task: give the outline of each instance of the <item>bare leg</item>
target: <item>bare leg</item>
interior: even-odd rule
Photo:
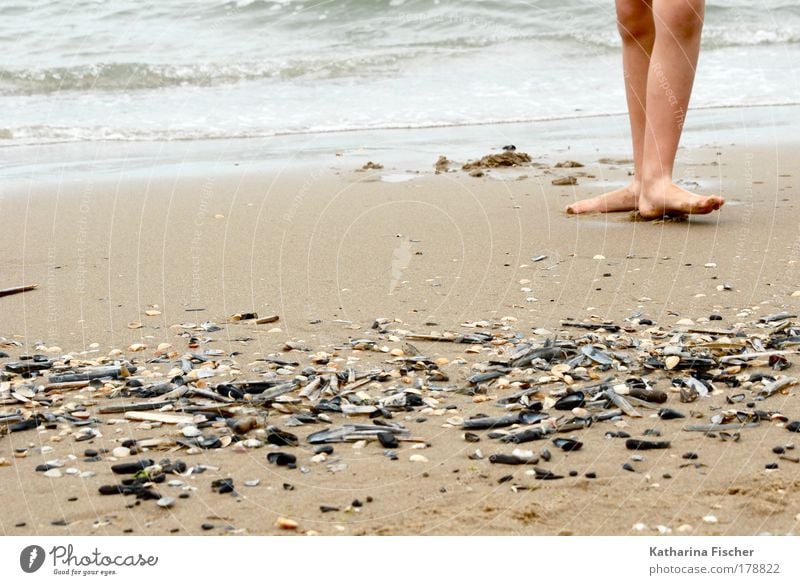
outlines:
[[[693,84],[699,52],[704,13],[704,0],[653,0],[653,11],[656,33],[647,82],[646,113],[646,126],[641,167],[641,194],[637,205],[643,218],[655,218],[673,214],[705,214],[720,208],[725,201],[719,196],[706,197],[691,193],[675,185],[672,180],[674,163]]]
[[[641,186],[640,174],[642,167],[646,120],[646,101],[649,66],[655,39],[656,31],[652,9],[652,0],[616,0],[618,29],[622,39],[625,86],[633,146],[634,164],[634,177],[631,183],[619,189],[599,195],[593,198],[580,201],[568,207],[566,212],[576,214],[594,212],[629,211],[636,209]]]

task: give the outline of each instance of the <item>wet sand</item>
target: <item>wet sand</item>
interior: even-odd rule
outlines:
[[[186,339],[176,335],[175,324],[211,320],[223,327],[207,346],[234,353],[242,367],[296,339],[311,349],[331,352],[353,338],[377,336],[370,327],[376,317],[397,319],[396,328],[413,332],[472,331],[461,324],[483,320],[503,324],[535,338],[534,328],[577,335],[560,327],[561,320],[597,317],[620,324],[638,315],[668,329],[686,317],[703,326],[726,327],[797,307],[800,284],[797,178],[800,148],[734,146],[694,149],[679,172],[702,193],[719,192],[728,200],[721,213],[680,222],[634,222],[626,215],[573,217],[562,212],[568,203],[622,184],[630,168],[624,161],[582,157],[582,168],[553,168],[558,159],[509,173],[498,170],[478,179],[461,172],[432,175],[432,163],[417,176],[383,158],[384,169],[356,172],[363,163],[336,156],[325,167],[265,174],[230,168],[125,178],[94,176],[4,193],[0,205],[5,228],[0,233],[0,287],[37,283],[39,290],[0,299],[0,336],[23,345],[4,349],[13,361],[22,353],[90,352],[83,358],[99,357],[116,348],[141,364],[161,342],[186,352]],[[308,445],[293,450],[309,473],[267,465],[264,448],[237,454],[229,448],[192,455],[178,452],[157,455],[220,468],[186,480],[198,489],[166,511],[149,502],[127,508],[134,498],[97,495],[98,486],[113,482],[109,460],[84,464],[83,449],[114,448],[121,437],[152,437],[175,429],[140,430],[135,424],[101,425],[103,438],[77,443],[57,430],[19,432],[0,437],[1,479],[0,530],[5,534],[273,534],[278,515],[298,520],[300,530],[331,534],[656,534],[660,524],[674,533],[739,535],[795,533],[800,504],[800,465],[781,460],[778,470],[764,470],[773,446],[792,442],[793,435],[773,423],[743,431],[740,443],[722,442],[648,417],[625,421],[632,435],[657,425],[674,445],[667,451],[646,453],[633,474],[620,468],[631,456],[620,441],[603,438],[613,422],[573,433],[586,445],[580,452],[555,454],[548,467],[562,474],[575,469],[579,476],[538,483],[519,470],[466,458],[478,446],[486,455],[501,450],[497,442],[466,443],[458,430],[441,427],[450,414],[416,423],[419,413],[395,416],[431,445],[422,451],[400,448],[398,461],[390,461],[379,446],[334,445],[346,469],[335,472],[312,462]],[[97,472],[95,478],[48,478],[33,470],[37,463],[76,454],[75,468]],[[503,413],[493,402],[477,403],[466,395],[446,399],[458,416]],[[417,342],[424,355],[475,362],[462,345]],[[226,323],[226,316],[245,311],[280,315],[273,324]],[[212,493],[211,480],[231,476],[240,497]],[[800,406],[793,388],[779,407],[791,420],[800,419]],[[725,406],[723,395],[690,405],[708,416],[713,406]],[[514,492],[498,479],[506,474],[537,489]],[[700,467],[684,466],[683,452],[698,452]],[[576,186],[552,186],[553,178],[576,175]],[[465,378],[464,366],[455,363],[448,372],[453,380]],[[386,355],[362,355],[364,363],[381,364]],[[288,429],[303,437],[320,426]],[[144,353],[126,350],[134,342],[148,345]],[[169,364],[143,366],[166,375]],[[14,458],[14,449],[29,447],[25,458]],[[415,453],[424,454],[427,464],[408,460]],[[689,408],[671,394],[669,406]],[[243,487],[244,480],[258,478],[259,487]],[[339,507],[338,512],[321,513],[319,505]],[[397,349],[403,340],[380,342]],[[723,320],[704,323],[713,312]]]

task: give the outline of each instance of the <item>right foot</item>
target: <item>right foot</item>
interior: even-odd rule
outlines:
[[[612,212],[632,211],[637,210],[640,187],[638,183],[632,183],[624,187],[596,196],[592,198],[579,201],[567,207],[565,211],[569,214],[601,213]]]

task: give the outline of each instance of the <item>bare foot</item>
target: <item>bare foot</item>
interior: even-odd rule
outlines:
[[[612,191],[587,199],[579,201],[567,207],[565,211],[569,214],[604,213],[609,212],[632,211],[637,209],[637,203],[639,195],[639,185],[637,181],[619,189]]]
[[[643,190],[638,203],[638,210],[641,217],[645,219],[657,219],[665,216],[693,214],[707,214],[719,209],[724,205],[724,198],[717,196],[703,196],[687,191],[668,180],[649,184]]]

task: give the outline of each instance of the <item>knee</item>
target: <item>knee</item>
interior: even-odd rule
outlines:
[[[655,35],[655,28],[652,11],[649,5],[642,0],[626,0],[617,2],[617,23],[619,33],[624,43],[631,42],[639,44],[644,44]]]
[[[655,24],[659,35],[665,34],[679,41],[695,39],[700,36],[703,25],[703,2],[696,0],[677,0],[670,3],[668,9],[655,14]]]

